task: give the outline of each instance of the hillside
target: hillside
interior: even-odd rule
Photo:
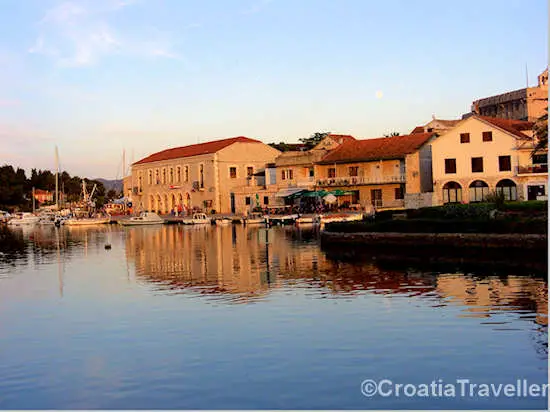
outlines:
[[[119,192],[122,192],[123,188],[123,183],[122,179],[111,180],[100,178],[95,179],[100,182],[104,185],[105,189],[106,192],[112,189],[113,189]]]

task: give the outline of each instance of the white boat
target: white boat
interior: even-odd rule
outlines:
[[[260,213],[251,213],[250,215],[241,219],[241,222],[244,224],[250,225],[265,224],[266,222],[266,218]]]
[[[182,219],[182,223],[188,225],[209,224],[211,224],[211,220],[206,214],[202,213],[194,213],[191,218],[184,218]]]
[[[65,220],[63,224],[67,226],[89,226],[94,225],[105,224],[110,223],[110,217],[92,217],[90,218],[87,217],[83,218],[70,218]]]
[[[8,221],[8,225],[15,226],[19,226],[34,225],[40,222],[40,217],[38,216],[33,215],[32,213],[28,213],[24,212],[25,213],[17,213],[13,218]]]
[[[160,224],[164,224],[165,220],[155,213],[151,212],[141,212],[139,216],[135,216],[128,219],[118,221],[119,224],[123,226],[151,225]]]
[[[361,213],[357,213],[355,214],[340,214],[320,216],[320,222],[323,227],[326,223],[337,222],[359,221],[363,219],[363,214]]]
[[[4,222],[4,223],[10,220],[11,219],[11,215],[6,211],[0,211],[0,223]]]
[[[296,219],[296,224],[300,225],[303,224],[314,224],[319,222],[319,217],[317,216],[301,216]]]
[[[225,217],[224,218],[216,219],[215,221],[216,225],[220,226],[224,226],[232,224],[232,219]]]

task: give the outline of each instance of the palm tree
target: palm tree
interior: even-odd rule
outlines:
[[[385,134],[384,137],[395,137],[400,135],[400,133],[399,132],[395,132],[395,131],[388,134]]]

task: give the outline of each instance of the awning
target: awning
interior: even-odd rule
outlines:
[[[278,191],[275,196],[278,197],[286,197],[300,193],[305,191],[305,189],[295,188],[290,188],[286,189],[283,189]]]

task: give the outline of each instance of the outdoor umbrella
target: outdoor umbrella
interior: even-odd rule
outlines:
[[[329,194],[325,196],[324,195],[323,200],[327,203],[335,203],[337,200],[336,196],[332,195],[334,194]]]

